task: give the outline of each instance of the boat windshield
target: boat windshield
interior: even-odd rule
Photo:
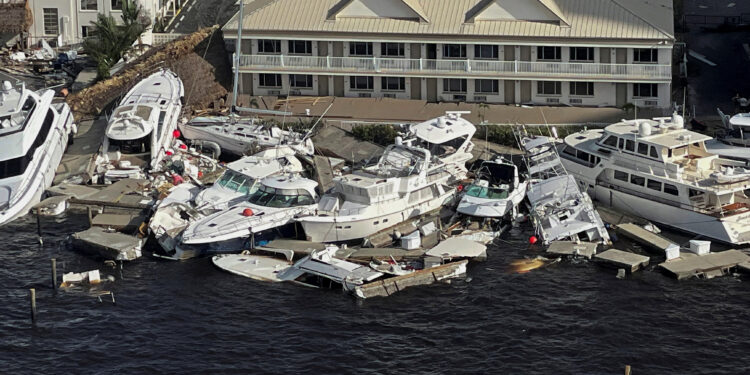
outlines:
[[[221,186],[239,193],[244,194],[249,194],[251,189],[255,183],[254,179],[228,169],[227,169],[221,177],[216,183]]]
[[[315,201],[312,195],[304,189],[287,189],[273,188],[263,185],[257,191],[252,194],[248,200],[250,203],[262,206],[274,208],[284,208],[308,205],[314,204]]]
[[[151,147],[151,134],[149,134],[142,138],[137,139],[125,140],[121,140],[109,139],[109,152],[119,151],[123,154],[141,154],[150,153]]]
[[[500,188],[492,188],[484,187],[477,185],[472,185],[467,188],[466,193],[468,196],[487,199],[508,199],[508,189]]]

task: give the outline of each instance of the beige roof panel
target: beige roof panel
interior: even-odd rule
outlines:
[[[498,37],[593,39],[603,40],[610,39],[673,40],[673,10],[666,0],[538,0],[555,14],[560,14],[569,26],[562,26],[548,22],[540,22],[505,20],[486,20],[467,23],[467,16],[471,11],[481,7],[482,0],[401,0],[422,17],[424,21],[389,18],[364,18],[350,17],[335,19],[335,14],[352,0],[251,0],[246,3],[243,29],[276,34],[315,33],[334,33],[380,35],[395,35],[454,36],[484,38]],[[224,30],[237,30],[237,14],[225,25]]]

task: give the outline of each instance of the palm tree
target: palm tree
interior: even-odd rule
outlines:
[[[97,74],[100,79],[109,77],[109,69],[123,57],[123,55],[133,44],[137,40],[148,24],[144,22],[141,16],[141,9],[131,1],[127,1],[123,7],[122,24],[118,24],[111,15],[98,14],[96,21],[92,22],[93,27],[92,36],[88,38],[84,41],[84,49],[97,64]]]

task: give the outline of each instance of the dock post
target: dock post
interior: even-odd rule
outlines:
[[[58,288],[57,281],[57,265],[56,258],[51,258],[51,269],[52,287],[55,292]]]
[[[87,206],[87,212],[89,224],[91,227],[92,221],[92,211],[91,206]]]
[[[631,367],[630,365],[626,365],[625,368],[625,375],[631,375]]]
[[[40,206],[37,210],[36,215],[37,213],[37,228],[38,238],[40,245],[43,245],[42,231],[41,226],[41,208]]]
[[[36,289],[32,288],[31,287],[30,292],[31,316],[32,324],[36,325],[37,317],[36,296],[35,290]]]

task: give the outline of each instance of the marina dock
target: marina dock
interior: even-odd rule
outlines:
[[[624,223],[626,224],[621,224],[616,227],[617,232],[640,244],[645,246],[649,249],[658,251],[662,254],[666,253],[667,249],[677,245],[665,238],[659,235],[645,229],[638,225],[630,223]]]
[[[649,264],[650,258],[646,256],[624,251],[615,249],[611,249],[595,255],[594,259],[597,263],[619,269],[625,269],[627,272],[632,273],[644,268]]]
[[[743,269],[748,269],[748,262],[750,262],[750,256],[738,250],[729,250],[720,252],[711,253],[704,255],[696,255],[688,253],[682,253],[680,258],[662,263],[658,266],[663,270],[679,280],[695,277],[708,279],[724,275],[740,265],[742,265]]]
[[[596,253],[598,244],[589,242],[581,242],[579,243],[571,241],[553,241],[549,246],[546,253],[555,256],[579,256],[591,259]]]

